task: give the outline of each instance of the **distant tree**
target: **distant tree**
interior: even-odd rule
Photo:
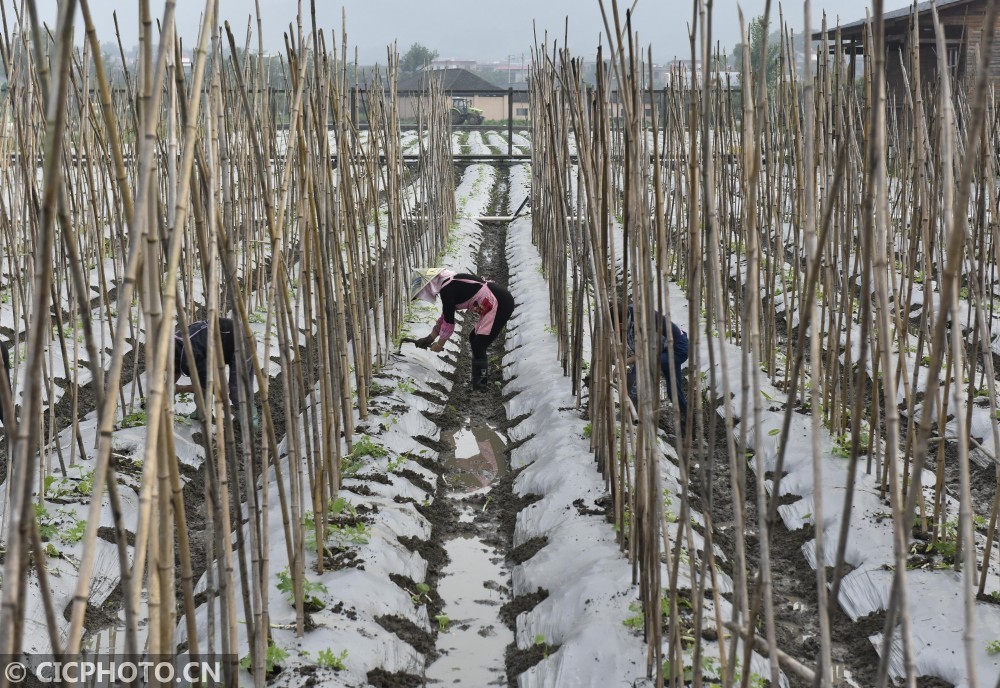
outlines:
[[[763,16],[757,16],[751,20],[748,30],[750,59],[750,72],[752,78],[762,73],[766,73],[766,82],[768,89],[772,89],[778,81],[780,65],[780,34],[776,32],[768,37],[768,30],[769,26],[765,24]],[[732,57],[734,69],[742,73],[744,54],[744,43],[738,43],[734,48]],[[767,37],[767,46],[762,69],[760,50],[765,37]]]
[[[438,57],[438,52],[431,50],[419,43],[414,43],[410,47],[403,55],[400,59],[399,68],[402,76],[412,76]]]

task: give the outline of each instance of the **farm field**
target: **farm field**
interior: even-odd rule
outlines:
[[[594,80],[585,82],[577,57],[543,34],[533,51],[526,126],[454,127],[452,97],[435,81],[408,101],[418,128],[401,120],[397,51],[364,88],[340,27],[315,26],[315,12],[288,26],[278,81],[253,33],[240,38],[209,0],[194,45],[175,40],[175,3],[151,17],[126,81],[111,83],[87,3],[65,3],[51,28],[20,12],[0,45],[7,82],[0,98],[0,343],[10,351],[9,387],[0,383],[0,688],[22,682],[8,670],[17,663],[34,686],[53,661],[155,658],[211,668],[186,683],[237,686],[787,687],[1000,687],[1000,400],[998,113],[986,78],[951,79],[945,56],[935,72],[917,54],[898,56],[913,79],[908,99],[886,101],[886,61],[846,59],[835,33],[823,32],[812,46],[815,70],[799,69],[789,32],[775,51],[786,72],[772,83],[750,69],[749,35],[738,97],[711,69],[712,27],[696,12],[687,75],[654,89],[648,47],[633,43],[623,8],[612,3]],[[472,298],[458,308],[454,337],[444,333],[448,276],[426,268],[445,268],[506,289],[515,305],[508,321]],[[882,54],[882,12],[870,19],[872,50]],[[967,59],[989,61],[991,32]],[[497,334],[480,369],[479,336]],[[931,8],[917,20],[935,31]]]

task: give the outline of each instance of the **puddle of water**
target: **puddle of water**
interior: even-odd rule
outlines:
[[[443,613],[447,618],[437,622],[448,629],[439,633],[437,644],[442,655],[426,669],[427,681],[473,686],[506,685],[505,649],[515,638],[499,617],[500,607],[508,601],[509,571],[503,566],[503,558],[495,549],[476,538],[457,537],[444,544],[451,562],[443,569],[437,588],[444,602]]]
[[[474,535],[453,538],[443,544],[450,560],[442,571],[437,587],[443,602],[443,618],[436,620],[440,629],[437,642],[440,657],[426,669],[428,683],[454,684],[473,686],[506,685],[505,651],[515,638],[499,617],[501,606],[509,600],[510,572],[505,566],[503,554]],[[450,448],[441,456],[448,472],[448,480],[460,522],[473,522],[477,508],[463,499],[471,494],[485,492],[492,483],[508,471],[506,456],[506,439],[489,425],[471,425],[467,424],[452,435],[446,435],[444,440]]]
[[[487,425],[463,427],[452,435],[446,435],[444,440],[452,449],[447,452],[443,458],[449,473],[449,481],[453,490],[459,492],[471,492],[488,486],[508,471],[505,450],[506,442],[495,429]]]

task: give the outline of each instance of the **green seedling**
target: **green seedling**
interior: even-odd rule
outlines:
[[[352,526],[338,525],[332,525],[330,528],[330,536],[336,539],[341,544],[361,545],[368,544],[369,540],[369,531],[367,525],[363,523],[358,523]]]
[[[316,526],[314,516],[312,512],[308,512],[304,515],[305,541],[306,547],[311,550],[316,550],[317,540]]]
[[[388,386],[380,384],[377,382],[372,382],[369,389],[369,396],[371,397],[388,394],[392,391],[392,388]]]
[[[62,480],[52,475],[46,475],[43,481],[43,493],[48,499],[61,498],[70,493],[70,491],[65,489],[62,483]]]
[[[76,487],[77,492],[82,495],[88,496],[92,494],[94,482],[93,478],[94,474],[94,470],[92,470],[82,472],[81,478]]]
[[[60,539],[66,544],[74,544],[80,542],[86,533],[87,521],[76,520],[70,528],[66,530],[60,535]]]
[[[939,534],[935,548],[935,551],[947,559],[953,559],[957,551],[958,543],[958,519],[952,519],[945,522]]]
[[[991,655],[1000,654],[1000,640],[994,640],[986,643],[986,649],[987,653]]]
[[[850,458],[851,454],[850,449],[850,436],[842,435],[838,437],[833,449],[833,454],[838,457],[843,458]]]
[[[374,458],[379,458],[387,455],[387,450],[374,442],[371,438],[366,435],[362,435],[353,445],[350,453],[350,457],[356,460],[366,456],[370,456]]]
[[[328,509],[331,516],[338,516],[345,512],[353,518],[357,516],[357,512],[354,506],[348,501],[342,497],[337,497],[336,499],[330,502]]]
[[[276,645],[271,641],[268,646],[265,659],[265,673],[272,674],[275,668],[288,657],[288,652]],[[253,663],[249,654],[240,659],[240,667],[250,672]]]
[[[124,416],[119,426],[124,429],[148,425],[147,424],[147,415],[145,410],[139,410]]]
[[[325,649],[318,653],[317,663],[320,667],[332,669],[336,671],[344,670],[346,667],[345,661],[348,653],[347,649],[334,656],[332,649]]]
[[[583,436],[588,439],[592,437],[593,428],[591,423],[587,423],[584,427],[583,432]]]
[[[341,477],[352,477],[364,466],[363,461],[357,460],[352,460],[350,456],[341,457]]]
[[[434,617],[438,624],[439,631],[446,632],[448,629],[450,622],[450,618],[444,614],[440,614]]]
[[[415,594],[411,594],[411,600],[415,606],[419,606],[425,602],[430,600],[428,593],[429,593],[430,587],[427,583],[417,583],[416,588],[417,592]]]
[[[671,509],[673,500],[671,494],[667,488],[663,488],[663,506],[664,516],[668,523],[675,523],[677,520],[677,516]]]
[[[317,611],[325,606],[322,600],[317,596],[320,594],[325,594],[329,591],[324,584],[318,582],[310,581],[303,576],[302,586],[303,600],[306,607],[313,611]],[[278,583],[277,587],[279,591],[285,594],[290,604],[294,605],[294,583],[291,577],[288,566],[277,573]]]
[[[541,647],[543,654],[543,658],[548,658],[548,647],[546,639],[543,634],[536,634],[534,638],[534,644]]]
[[[703,655],[701,660],[703,673],[703,676],[718,677],[720,674],[718,660],[712,656]]]
[[[685,685],[693,681],[694,675],[694,669],[690,666],[684,666],[679,673]],[[674,668],[671,660],[667,660],[663,666],[663,674],[665,678],[672,678],[674,675]]]
[[[633,630],[642,630],[644,626],[644,621],[641,608],[638,603],[630,603],[629,609],[633,614],[622,621],[623,625]]]
[[[47,541],[52,539],[56,536],[58,531],[57,524],[52,516],[47,510],[44,505],[35,503],[33,506],[38,524],[39,528],[40,536],[43,541]]]

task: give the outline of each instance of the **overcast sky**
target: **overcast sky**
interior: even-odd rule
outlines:
[[[362,63],[385,62],[385,46],[396,40],[402,52],[414,42],[422,43],[443,57],[489,61],[518,61],[522,53],[527,54],[533,42],[533,19],[540,36],[546,30],[562,39],[567,16],[569,20],[570,49],[578,56],[593,56],[603,25],[598,0],[502,0],[495,2],[464,0],[316,0],[318,25],[328,34],[332,29],[339,36],[342,7],[346,10],[349,47],[357,47]],[[691,0],[638,0],[633,23],[644,46],[651,44],[655,63],[689,55],[687,32],[693,14]],[[117,11],[126,49],[137,42],[137,0],[89,0],[100,41],[115,40],[112,12]],[[260,0],[265,49],[283,50],[283,33],[295,19],[297,0]],[[728,53],[739,39],[738,0],[714,0],[713,31],[715,38]],[[838,15],[843,23],[863,18],[871,0],[813,0],[812,25],[818,28],[824,9],[834,25]],[[194,46],[204,0],[177,0],[177,24],[186,46]],[[255,7],[254,0],[220,0],[220,17],[229,21],[240,42]],[[785,20],[797,31],[803,26],[803,3],[791,2],[784,5]],[[764,0],[745,0],[739,4],[748,19],[763,12]],[[42,0],[42,19],[54,25],[56,0]],[[909,5],[908,0],[884,0],[886,11]],[[162,0],[150,0],[157,17],[163,14]],[[309,0],[303,3],[308,28]],[[772,13],[777,17],[777,2],[772,2]]]

